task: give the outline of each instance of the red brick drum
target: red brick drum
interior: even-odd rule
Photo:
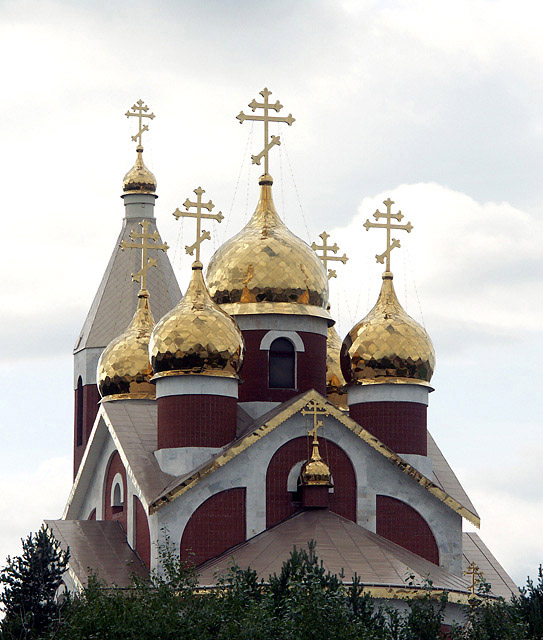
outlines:
[[[349,413],[352,418],[396,453],[427,455],[427,406],[419,403],[401,401],[403,402],[374,402],[360,403],[350,406]]]
[[[221,447],[233,440],[236,434],[237,410],[237,400],[231,397],[211,395],[185,395],[161,397],[157,400],[158,412],[158,449],[185,447]]]

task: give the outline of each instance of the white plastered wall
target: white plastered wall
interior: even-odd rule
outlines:
[[[373,532],[376,528],[376,495],[380,494],[390,496],[403,501],[420,513],[433,532],[439,549],[441,566],[458,575],[461,571],[461,517],[436,498],[334,418],[326,417],[320,434],[340,446],[352,461],[357,480],[357,522]],[[306,417],[296,414],[227,464],[199,482],[196,486],[171,503],[163,507],[152,517],[152,539],[157,540],[163,530],[167,531],[174,549],[179,549],[183,532],[191,515],[205,500],[219,492],[236,487],[245,487],[247,492],[246,518],[246,530],[248,539],[266,528],[266,470],[275,452],[290,439],[307,435],[308,425]]]

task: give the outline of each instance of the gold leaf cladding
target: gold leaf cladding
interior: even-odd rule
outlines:
[[[430,382],[435,366],[435,352],[431,341],[425,330],[403,310],[395,293],[390,272],[384,272],[383,277],[383,285],[376,304],[366,317],[353,327],[343,342],[341,354],[342,371],[348,383],[383,380],[385,382],[392,378],[409,379]]]
[[[244,344],[242,335],[232,318],[221,309],[210,297],[203,278],[201,262],[194,262],[191,282],[184,297],[177,306],[160,320],[152,334],[149,348],[153,369],[157,377],[169,375],[192,374],[201,374],[228,377],[236,377],[244,357]]]
[[[219,248],[212,258],[207,271],[207,280],[210,293],[217,304],[236,305],[236,314],[254,313],[246,304],[288,304],[292,309],[297,305],[305,305],[304,313],[321,316],[327,305],[328,297],[328,283],[326,274],[320,260],[308,245],[289,230],[278,215],[273,202],[271,188],[272,180],[270,176],[263,175],[260,181],[261,187],[260,199],[255,212],[245,228]],[[262,310],[271,314],[274,309]]]
[[[347,409],[347,394],[344,388],[345,381],[340,364],[340,355],[342,342],[334,327],[332,326],[328,328],[327,348],[326,375],[326,383],[327,399],[341,409]]]
[[[103,352],[99,360],[97,372],[97,377],[99,389],[103,398],[109,400],[131,398],[155,398],[155,386],[151,383],[152,371],[148,353],[149,339],[155,323],[150,309],[148,292],[140,291],[137,308],[133,318],[125,332],[111,342]]]

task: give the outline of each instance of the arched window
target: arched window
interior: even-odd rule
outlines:
[[[76,446],[81,446],[83,443],[83,389],[82,380],[81,376],[79,376],[77,384],[75,405],[76,421]]]
[[[269,384],[270,388],[295,388],[295,350],[291,341],[285,338],[278,338],[270,344],[269,355]]]
[[[124,489],[122,476],[118,472],[113,479],[111,494],[111,501],[112,513],[118,513],[122,511],[124,507]]]

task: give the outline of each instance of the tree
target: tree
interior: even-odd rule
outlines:
[[[6,566],[0,571],[0,583],[3,587],[0,597],[0,606],[6,616],[0,623],[0,637],[4,640],[41,638],[47,633],[59,616],[59,605],[56,595],[69,561],[69,551],[62,551],[59,543],[52,535],[46,526],[42,525],[41,529],[35,534],[29,534],[27,538],[22,540],[23,554],[12,558],[8,556]]]

